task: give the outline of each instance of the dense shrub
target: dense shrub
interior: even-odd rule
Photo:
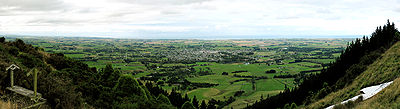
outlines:
[[[67,109],[76,108],[83,108],[83,104],[87,104],[97,108],[175,108],[168,101],[165,96],[161,97],[166,103],[157,101],[144,85],[140,83],[130,75],[125,75],[121,76],[120,70],[113,69],[111,64],[107,65],[104,69],[97,71],[97,68],[89,68],[87,64],[67,57],[60,53],[54,54],[47,54],[43,52],[41,48],[33,47],[32,45],[26,44],[21,39],[16,39],[16,41],[0,43],[0,56],[2,57],[0,60],[0,69],[3,70],[11,64],[16,64],[22,69],[14,71],[15,84],[29,89],[33,89],[33,77],[26,77],[26,72],[33,68],[41,69],[38,75],[39,82],[38,83],[38,92],[42,94],[52,108],[63,108]],[[9,86],[9,73],[0,73],[0,86]],[[0,90],[5,90],[4,87],[0,87]]]
[[[163,94],[159,94],[158,98],[157,96],[157,101],[167,104],[171,104],[170,100],[164,95]]]
[[[191,102],[187,101],[182,105],[181,109],[196,109]]]
[[[73,85],[70,79],[58,77],[52,74],[48,74],[50,75],[45,76],[42,78],[40,78],[39,90],[47,100],[52,107],[58,108],[71,109],[76,107],[80,107],[82,103],[81,94],[76,91],[76,86]]]
[[[3,37],[0,38],[0,43],[4,43],[5,42],[5,38]]]

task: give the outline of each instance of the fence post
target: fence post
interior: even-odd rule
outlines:
[[[11,87],[15,86],[14,85],[13,72],[13,70],[11,70],[10,77],[11,82],[9,83],[11,83]]]
[[[14,85],[14,79],[13,74],[13,70],[18,69],[20,69],[17,65],[13,64],[11,65],[7,68],[6,67],[6,71],[11,70],[10,75],[10,79],[11,89]]]

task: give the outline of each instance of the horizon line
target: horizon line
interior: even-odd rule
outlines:
[[[200,36],[180,36],[170,37],[172,36],[166,37],[150,37],[140,37],[130,36],[132,37],[126,36],[106,36],[96,35],[98,36],[90,35],[86,36],[82,35],[83,36],[63,35],[36,35],[16,34],[0,34],[1,35],[7,37],[35,37],[54,37],[75,38],[94,38],[115,39],[188,39],[209,40],[219,40],[224,39],[222,40],[237,39],[341,39],[356,38],[360,38],[364,36],[371,36],[369,35],[220,35],[212,36],[214,35]]]

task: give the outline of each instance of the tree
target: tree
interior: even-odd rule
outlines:
[[[193,107],[194,106],[197,108],[199,108],[199,103],[195,95],[192,100]]]
[[[5,42],[5,38],[3,37],[0,38],[0,43],[4,43]]]
[[[103,83],[104,86],[112,87],[116,84],[118,79],[120,76],[120,72],[117,70],[115,70],[113,69],[111,64],[107,64],[102,73],[101,79]]]
[[[184,101],[190,101],[190,99],[186,93],[185,96]]]
[[[201,102],[200,108],[198,109],[207,109],[207,105],[203,99]]]
[[[211,100],[209,100],[208,104],[207,109],[216,109],[216,106],[214,106],[218,103],[217,102],[213,97]]]
[[[181,106],[181,109],[196,109],[191,102],[187,101]]]
[[[292,103],[290,107],[293,109],[296,109],[297,107],[296,103]],[[362,96],[361,95],[361,97],[362,97]]]
[[[122,75],[118,80],[118,82],[113,89],[113,90],[117,95],[115,96],[125,97],[129,97],[133,95],[137,95],[142,96],[146,101],[148,98],[145,91],[139,84],[137,80],[131,75]]]
[[[267,70],[269,71],[265,71],[265,73],[276,73],[276,70]]]
[[[114,70],[111,64],[107,64],[103,71],[103,77],[101,78],[108,78],[111,74],[112,72],[113,74]]]
[[[159,94],[158,98],[157,96],[157,101],[158,101],[171,105],[171,103],[169,99],[164,95],[163,94]]]

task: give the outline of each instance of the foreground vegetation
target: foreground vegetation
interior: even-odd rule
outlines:
[[[5,88],[10,85],[8,72],[4,72],[7,67],[12,64],[18,65],[21,69],[14,71],[15,85],[25,87],[29,89],[33,89],[32,79],[26,76],[27,72],[34,68],[38,68],[40,72],[38,75],[39,81],[38,90],[47,100],[48,106],[55,108],[81,108],[88,107],[84,104],[89,104],[94,107],[109,108],[113,107],[117,108],[174,108],[174,106],[164,101],[168,101],[168,99],[163,99],[156,96],[162,96],[158,93],[150,93],[148,88],[139,82],[131,75],[122,75],[119,71],[114,69],[109,65],[98,71],[94,68],[90,68],[87,64],[66,57],[62,54],[47,54],[40,48],[24,43],[22,40],[18,39],[12,42],[7,42],[4,38],[0,38],[1,55],[0,64],[1,71],[0,76],[1,79],[0,84],[0,92],[6,92]],[[2,93],[2,98],[12,98],[12,96],[6,93]],[[15,99],[6,99],[7,101],[11,100],[12,102],[21,100]]]
[[[30,37],[22,37],[26,42],[38,47],[44,48],[44,51],[55,53],[62,53],[71,58],[79,60],[87,64],[91,67],[104,68],[106,64],[110,64],[115,68],[123,75],[132,75],[141,82],[157,85],[169,93],[174,92],[187,94],[189,99],[194,99],[208,103],[211,101],[216,103],[219,108],[226,107],[242,108],[255,102],[259,99],[275,95],[286,89],[293,88],[297,86],[306,75],[317,73],[336,58],[350,39],[278,39],[256,40],[145,40],[123,39],[85,38],[56,38],[48,37],[44,38]],[[184,102],[174,103],[174,105],[183,104]]]

